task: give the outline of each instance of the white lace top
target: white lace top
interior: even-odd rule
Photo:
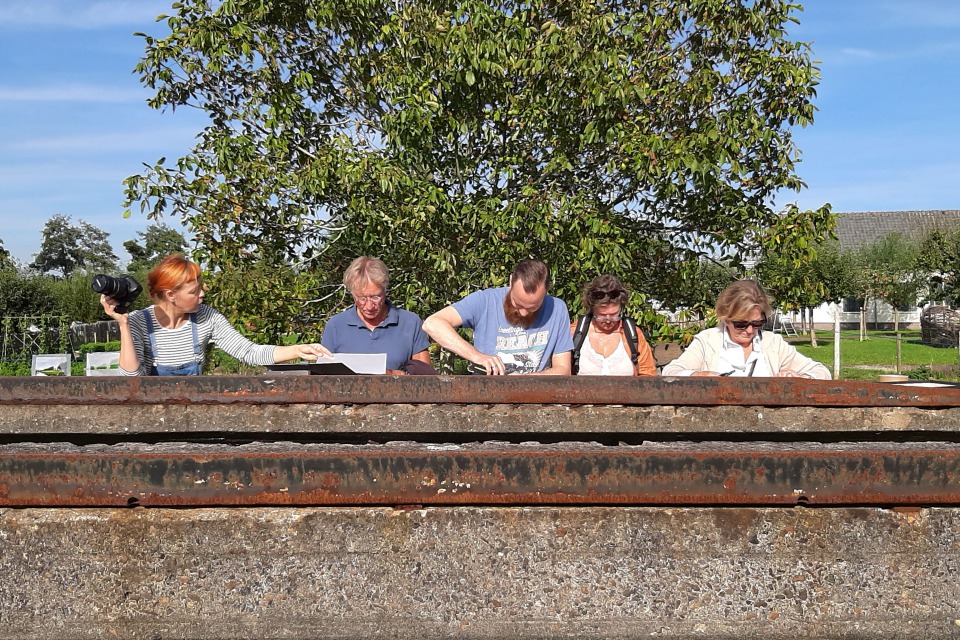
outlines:
[[[617,337],[617,347],[610,355],[605,358],[594,349],[588,337],[583,342],[580,353],[578,375],[597,375],[634,376],[634,368],[629,354],[624,346],[622,338],[618,332]]]

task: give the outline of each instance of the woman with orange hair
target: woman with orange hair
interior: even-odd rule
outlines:
[[[128,314],[116,311],[118,301],[101,294],[101,303],[106,313],[118,323],[121,337],[120,368],[124,375],[198,375],[202,372],[207,345],[211,343],[237,359],[252,365],[266,365],[298,358],[314,360],[321,355],[330,355],[329,351],[318,344],[278,346],[256,344],[244,337],[217,311],[201,303],[204,296],[200,267],[178,254],[173,254],[160,261],[149,273],[147,283],[148,293],[154,305]]]

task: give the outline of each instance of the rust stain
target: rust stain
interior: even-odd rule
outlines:
[[[734,405],[757,406],[880,407],[889,406],[960,407],[960,387],[915,387],[854,381],[825,381],[783,378],[675,378],[557,377],[553,379],[518,377],[454,376],[206,376],[183,380],[153,377],[143,378],[33,378],[11,377],[0,378],[0,404],[72,405],[107,404],[473,404],[482,397],[485,404],[582,404],[587,397],[591,404],[702,406]]]
[[[577,446],[568,450],[503,445],[441,452],[424,446],[372,447],[359,452],[337,447],[303,452],[259,451],[248,445],[241,454],[225,445],[219,453],[103,452],[61,455],[54,453],[6,453],[0,457],[0,506],[106,506],[136,503],[143,506],[489,504],[797,505],[856,505],[915,506],[960,504],[960,487],[946,480],[960,473],[960,444],[925,448],[889,444],[832,450],[814,446],[775,451],[747,443],[720,452],[661,447],[656,450]]]

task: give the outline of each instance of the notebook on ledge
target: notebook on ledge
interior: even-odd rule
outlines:
[[[288,364],[278,364],[266,365],[267,369],[273,372],[298,375],[343,375],[366,374],[384,374],[386,370],[386,354],[355,354],[339,353],[329,357],[321,357],[315,362],[308,362]]]

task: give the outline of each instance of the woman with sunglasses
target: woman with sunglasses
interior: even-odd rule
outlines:
[[[754,280],[740,280],[728,286],[719,296],[715,308],[718,326],[704,330],[695,336],[693,341],[679,357],[665,366],[663,376],[801,377],[829,380],[832,376],[825,366],[801,354],[778,334],[771,332],[763,332],[762,328],[773,310],[765,291]]]
[[[649,344],[632,319],[623,315],[623,309],[629,298],[629,293],[616,276],[601,275],[586,285],[582,296],[583,307],[588,312],[570,326],[574,344],[573,357],[573,374],[580,375],[656,376],[656,367]]]

